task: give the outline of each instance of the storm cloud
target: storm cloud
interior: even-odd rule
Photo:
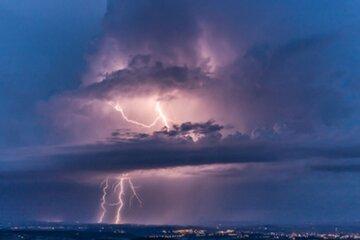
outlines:
[[[41,176],[42,180],[51,180],[73,178],[89,175],[117,174],[132,171],[182,167],[187,166],[203,166],[224,164],[279,163],[292,163],[296,165],[296,161],[308,160],[307,166],[312,170],[333,172],[350,171],[352,165],[332,165],[333,161],[360,159],[360,148],[358,144],[330,143],[317,146],[310,139],[304,143],[279,140],[259,139],[252,139],[248,136],[236,137],[237,133],[223,138],[219,132],[222,127],[208,122],[209,123],[196,124],[186,123],[181,126],[174,127],[172,131],[160,131],[150,135],[146,134],[126,133],[125,135],[116,132],[107,141],[94,144],[42,148],[35,151],[27,149],[18,152],[17,157],[11,161],[5,162],[4,169],[1,175],[4,179],[13,177],[19,181],[26,180],[30,176]],[[197,142],[187,135],[190,130],[195,130],[195,133],[201,133]],[[11,152],[3,152],[4,156],[12,156]],[[357,173],[357,166],[352,170]]]
[[[355,57],[349,39],[357,36],[348,23],[350,15],[331,27],[327,24],[329,20],[326,10],[316,23],[311,25],[308,18],[300,14],[294,14],[297,10],[311,14],[316,11],[315,7],[304,3],[287,3],[282,6],[287,11],[284,17],[293,12],[297,21],[281,22],[281,17],[266,13],[265,9],[280,11],[275,5],[264,2],[260,5],[229,0],[224,2],[219,10],[219,4],[214,1],[200,1],[192,2],[184,0],[173,2],[158,0],[150,2],[145,1],[130,2],[124,1],[109,1],[107,11],[103,21],[103,34],[95,43],[94,51],[89,59],[89,72],[93,72],[92,77],[84,78],[82,88],[56,96],[41,112],[55,111],[55,118],[59,119],[58,113],[65,112],[81,113],[90,118],[99,118],[88,108],[100,108],[92,105],[92,101],[110,101],[118,99],[152,96],[160,101],[168,102],[171,110],[172,100],[183,99],[195,98],[208,108],[208,113],[202,113],[201,122],[213,119],[223,125],[232,126],[239,131],[250,135],[268,129],[272,132],[292,134],[314,134],[318,136],[326,132],[352,125],[359,119],[357,91],[360,87],[357,83],[358,72],[348,64],[350,59]],[[328,9],[339,7],[347,8],[346,4],[340,5],[332,1]],[[195,121],[192,114],[188,118],[181,121]],[[92,130],[88,130],[90,137],[97,138],[99,134],[90,135]],[[305,26],[305,31],[293,31]],[[272,27],[279,30],[270,33]],[[226,10],[226,16],[219,13]],[[193,113],[199,109],[190,109]],[[279,29],[286,30],[287,35]],[[68,128],[76,129],[77,125]],[[64,133],[69,129],[61,129]]]
[[[138,55],[129,60],[127,69],[118,70],[107,74],[101,82],[95,83],[80,90],[79,96],[83,94],[90,98],[104,98],[117,95],[124,96],[128,95],[133,96],[135,95],[140,96],[157,91],[165,95],[174,90],[189,90],[201,88],[206,84],[210,85],[214,81],[199,68],[194,68],[192,69],[186,66],[181,66],[173,65],[167,66],[158,61],[154,61],[150,55]]]

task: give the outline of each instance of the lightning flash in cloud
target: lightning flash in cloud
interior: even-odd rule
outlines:
[[[122,117],[126,122],[142,127],[147,128],[151,128],[155,126],[160,120],[162,123],[166,128],[167,129],[169,129],[169,126],[168,119],[164,113],[159,102],[156,102],[155,109],[155,111],[157,114],[156,118],[149,124],[146,124],[129,118],[125,113],[122,107],[119,103],[109,102],[109,103],[116,111],[120,112]]]
[[[169,127],[169,126],[167,118],[163,112],[162,110],[159,102],[156,102],[156,106],[155,109],[158,114],[159,119],[160,118],[167,129],[168,131]]]
[[[122,215],[124,207],[130,206],[131,208],[133,199],[136,199],[140,207],[144,205],[139,195],[136,190],[136,188],[131,179],[126,173],[117,178],[115,183],[111,189],[113,192],[109,193],[109,178],[107,178],[103,181],[102,188],[102,196],[100,200],[100,207],[101,211],[99,216],[98,223],[103,223],[105,216],[107,213],[107,206],[115,206],[115,217],[113,223],[118,224],[123,223],[123,215]],[[109,194],[115,195],[118,201],[114,203],[108,203],[106,199]],[[131,194],[129,198],[127,195],[127,192]],[[125,202],[129,201],[129,203]]]

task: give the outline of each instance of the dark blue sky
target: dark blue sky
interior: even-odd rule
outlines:
[[[94,1],[84,0],[51,1],[29,0],[5,0],[0,3],[0,166],[0,222],[34,220],[96,222],[100,214],[101,182],[108,177],[115,186],[121,176],[131,177],[145,206],[130,205],[126,200],[121,222],[168,224],[203,224],[219,222],[304,223],[350,223],[359,221],[360,174],[360,94],[360,46],[360,3],[356,1],[295,1],[179,0],[175,1],[155,0]],[[114,223],[116,207],[109,204],[104,222]],[[107,200],[115,202],[117,193],[115,189]],[[131,193],[127,188],[125,198]]]
[[[104,14],[106,5],[105,1],[73,1],[51,2],[38,0],[30,1],[1,1],[0,6],[0,28],[2,35],[0,40],[1,50],[0,62],[1,68],[1,88],[0,101],[2,105],[0,112],[0,136],[0,146],[20,146],[37,144],[42,141],[42,134],[35,111],[36,105],[40,100],[46,100],[52,95],[65,90],[78,87],[80,83],[80,78],[85,65],[84,56],[91,42],[101,31],[101,20]]]

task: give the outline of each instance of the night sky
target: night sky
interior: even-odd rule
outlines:
[[[116,215],[120,213],[117,223],[166,224],[261,223],[280,224],[332,223],[345,224],[360,222],[360,44],[360,1],[230,0],[70,0],[56,1],[34,0],[1,0],[0,8],[0,223],[35,221],[90,222],[116,223]]]

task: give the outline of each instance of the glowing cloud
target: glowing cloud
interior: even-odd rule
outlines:
[[[167,117],[166,116],[162,110],[159,102],[156,102],[155,110],[157,114],[157,116],[150,124],[146,124],[129,118],[125,113],[123,109],[119,103],[114,104],[113,102],[109,102],[110,105],[117,111],[121,113],[121,115],[126,122],[137,125],[138,126],[146,128],[151,128],[155,126],[158,122],[160,119],[167,130],[168,129],[170,128]]]

